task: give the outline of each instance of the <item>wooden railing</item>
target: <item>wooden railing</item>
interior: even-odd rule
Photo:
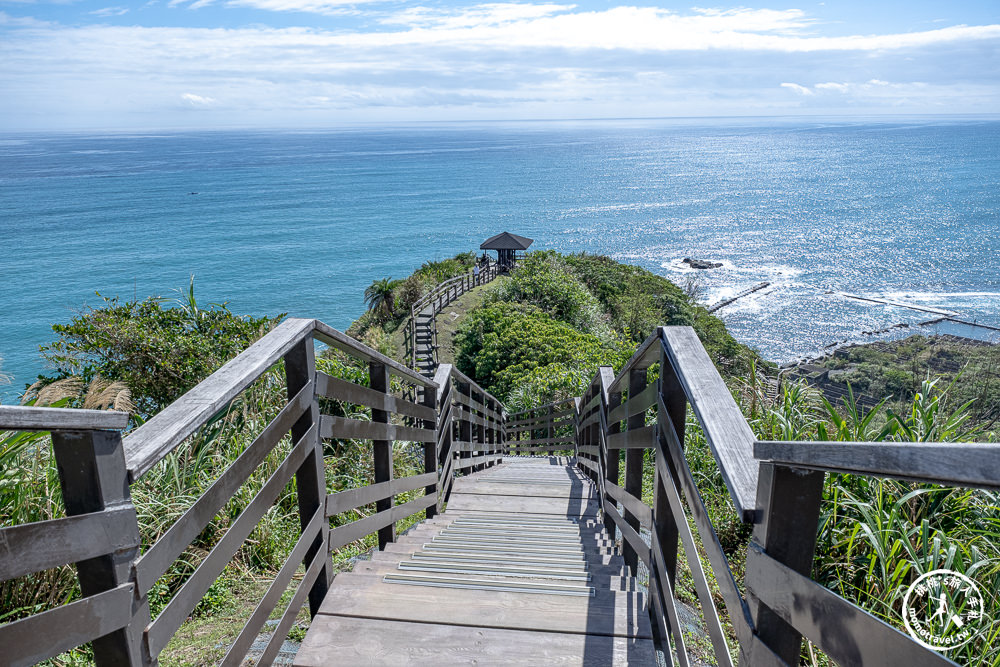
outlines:
[[[481,269],[477,277],[473,270],[440,283],[419,299],[411,306],[409,319],[404,327],[405,354],[411,368],[417,369],[417,341],[416,318],[426,307],[430,306],[431,316],[430,328],[434,337],[430,346],[433,365],[437,367],[437,337],[436,316],[446,306],[473,288],[491,282],[501,273],[497,262],[490,261]]]
[[[576,440],[576,420],[578,399],[568,399],[560,402],[549,404],[540,408],[533,408],[510,414],[506,423],[507,441],[507,453],[518,455],[551,455],[561,451],[574,452]]]
[[[377,532],[380,548],[395,539],[395,523],[418,512],[434,517],[446,500],[454,474],[482,469],[502,460],[504,405],[454,368],[443,365],[431,380],[314,319],[288,319],[171,405],[122,439],[127,414],[97,411],[0,406],[0,430],[50,430],[67,518],[0,528],[0,581],[75,562],[82,599],[0,626],[1,662],[6,665],[31,665],[90,641],[97,665],[152,665],[287,485],[294,477],[301,531],[284,564],[223,659],[222,665],[239,665],[301,566],[306,570],[257,664],[271,664],[305,601],[315,615],[333,577],[332,552]],[[153,543],[142,545],[130,487],[225,409],[258,379],[282,362],[288,397],[279,413],[177,521]],[[270,454],[284,443],[289,449],[280,464],[155,619],[151,617],[147,594]],[[361,439],[373,442],[372,485],[328,493],[322,441],[331,439]],[[316,370],[315,343],[327,344],[367,367],[367,386]],[[392,446],[397,439],[423,444],[424,473],[394,480]],[[370,420],[321,414],[321,397],[355,408],[346,414],[370,411]],[[376,512],[332,529],[330,519],[373,503]],[[400,505],[395,496],[422,489],[425,493]]]
[[[1000,446],[987,444],[916,443],[758,442],[733,398],[691,327],[662,327],[644,343],[616,377],[610,367],[600,367],[585,395],[573,400],[575,443],[550,434],[567,426],[570,415],[565,401],[512,415],[520,425],[507,432],[531,431],[530,448],[575,447],[577,463],[599,487],[606,527],[612,535],[620,532],[624,558],[634,574],[641,562],[649,571],[650,612],[655,633],[669,664],[691,665],[675,592],[678,558],[683,556],[689,568],[718,665],[734,664],[709,581],[716,582],[738,642],[739,664],[754,667],[762,665],[798,665],[803,635],[839,665],[911,666],[956,664],[810,579],[814,556],[825,473],[849,473],[968,487],[1000,489]],[[742,595],[684,455],[686,415],[689,406],[701,427],[738,515],[753,526]],[[653,465],[654,490],[652,506],[642,501],[644,465]],[[625,471],[620,471],[620,450],[624,450]],[[651,378],[650,367],[659,364],[658,374]],[[667,638],[673,638],[674,656]]]

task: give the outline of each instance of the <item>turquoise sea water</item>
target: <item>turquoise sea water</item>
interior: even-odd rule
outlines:
[[[861,122],[772,120],[599,122],[404,126],[319,132],[238,132],[134,134],[0,135],[0,358],[13,383],[0,390],[6,404],[43,368],[36,347],[52,338],[49,327],[105,295],[169,295],[193,274],[201,301],[228,301],[236,312],[316,317],[342,329],[361,313],[363,288],[378,276],[403,277],[426,259],[451,256],[504,229],[535,238],[535,247],[609,254],[683,282],[696,276],[705,302],[714,302],[766,279],[772,286],[719,311],[736,335],[777,361],[789,360],[845,339],[866,339],[862,332],[934,318],[931,313],[849,299],[846,292],[954,312],[963,319],[1000,326],[1000,121],[933,118]],[[695,273],[680,262],[686,256],[722,261],[722,269]]]

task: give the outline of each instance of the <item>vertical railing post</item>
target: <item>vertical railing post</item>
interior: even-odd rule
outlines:
[[[484,396],[484,402],[485,408],[484,413],[484,417],[487,421],[486,430],[486,440],[489,457],[487,461],[487,467],[491,467],[495,464],[496,458],[496,448],[495,425],[494,418],[491,414],[494,409],[492,400]]]
[[[439,433],[437,420],[423,420],[423,428],[428,429],[433,433],[431,442],[424,442],[424,473],[439,473],[439,454],[437,447]],[[437,397],[437,387],[423,387],[422,391],[421,404],[429,408],[439,415]],[[438,482],[425,487],[425,495],[438,495]],[[437,504],[426,507],[425,515],[427,519],[433,518],[437,513]]]
[[[610,482],[617,486],[620,482],[620,450],[613,450],[609,449],[606,454],[605,461],[605,480]],[[622,395],[620,391],[608,393],[608,415],[621,404]],[[613,518],[606,514],[604,518],[605,527],[609,535],[615,535],[617,528]],[[620,421],[609,422],[606,437],[621,432]],[[616,500],[607,493],[603,500],[613,505],[617,504]]]
[[[107,509],[130,508],[129,527],[135,543],[139,543],[139,530],[130,493],[121,435],[118,431],[52,431],[52,440],[66,513],[70,516],[99,512]],[[138,666],[154,664],[143,639],[143,631],[150,622],[150,611],[147,596],[135,586],[131,604],[131,620],[126,627],[94,640],[92,644],[95,664],[99,666]],[[77,571],[83,597],[91,596],[133,581],[131,564],[140,554],[137,546],[78,562]],[[46,637],[38,637],[38,642],[44,642]]]
[[[653,513],[653,527],[663,554],[668,577],[671,582],[676,581],[679,532],[671,510],[666,492],[666,484],[676,485],[674,479],[662,479],[658,468],[655,476]],[[658,419],[662,429],[667,423],[671,424],[678,442],[683,449],[685,438],[687,399],[676,372],[661,344],[660,355],[660,399],[666,411],[665,419]],[[665,468],[673,471],[672,458],[667,454]],[[664,447],[669,446],[661,439]],[[660,453],[668,454],[661,448]],[[659,417],[659,407],[657,413]]]
[[[479,422],[476,426],[476,434],[479,448],[476,453],[479,457],[483,457],[487,454],[488,446],[486,439],[486,426],[485,422],[486,418],[485,411],[477,409]],[[483,470],[487,467],[485,462],[476,465],[473,469],[479,471]],[[479,393],[477,403],[484,404],[486,399],[484,394]]]
[[[627,448],[626,453],[625,485],[624,490],[631,495],[638,498],[642,498],[642,489],[644,450],[636,448]],[[628,377],[628,398],[630,402],[647,386],[647,369],[630,369]],[[638,560],[638,554],[626,540],[623,544],[623,557],[633,574],[637,574]],[[645,425],[645,413],[644,411],[627,418],[627,430],[642,429]],[[638,533],[640,529],[640,520],[625,508],[623,516],[626,522]]]
[[[461,416],[458,423],[459,435],[459,440],[461,444],[461,450],[459,456],[460,460],[471,458],[472,454],[471,448],[473,439],[472,423],[471,423],[468,406],[457,402],[456,408],[461,410]],[[455,388],[459,394],[468,397],[471,395],[471,389],[468,383],[458,382]]]
[[[452,449],[454,440],[453,411],[453,400],[451,394],[453,387],[450,374],[450,367],[441,367],[435,377],[438,381],[440,389],[440,400],[438,406],[438,439],[440,447],[438,454],[438,460],[440,468],[439,479],[439,498],[436,510],[440,512],[450,496],[451,485],[449,479],[444,477],[445,473],[454,477],[454,467],[449,469],[449,462],[453,466],[454,453]]]
[[[756,518],[752,539],[769,556],[795,571],[808,577],[811,573],[816,542],[825,473],[776,465],[762,462],[759,469]],[[747,597],[757,636],[775,653],[789,664],[798,664],[801,650],[801,634],[755,597],[748,580]],[[748,665],[745,655],[741,660],[742,665]]]
[[[575,464],[578,469],[580,466],[580,449],[584,444],[584,434],[580,426],[580,406],[583,405],[583,401],[578,395],[573,401],[573,455],[576,459]]]
[[[547,423],[546,438],[551,442],[547,443],[549,446],[547,453],[551,456],[555,454],[555,445],[552,441],[554,438],[554,429],[553,422],[554,406],[550,403],[547,413],[548,414]]]
[[[409,334],[411,358],[410,367],[416,369],[416,351],[415,316],[413,305],[410,306],[410,330]]]
[[[307,437],[312,437],[311,450],[296,473],[297,500],[300,514],[300,529],[305,529],[317,511],[325,511],[326,485],[325,472],[319,430],[319,412],[318,401],[314,395],[309,407],[291,429],[293,447]],[[315,354],[313,338],[309,336],[294,346],[284,357],[287,395],[288,400],[294,397],[306,386],[315,382]],[[324,567],[324,571],[317,579],[309,593],[310,611],[313,616],[317,613],[333,578],[332,564],[328,562]],[[304,564],[308,567],[321,549],[325,549],[322,531],[310,546],[304,558]]]
[[[373,450],[374,484],[390,481],[393,475],[392,446],[392,440],[373,440]],[[387,395],[390,393],[390,378],[387,365],[374,362],[370,362],[369,367],[370,388]],[[388,543],[395,541],[395,523],[391,523],[378,531],[379,550],[383,550]],[[373,408],[371,421],[374,423],[389,424],[389,412]],[[394,502],[394,496],[376,502],[376,511],[380,512],[392,509]]]

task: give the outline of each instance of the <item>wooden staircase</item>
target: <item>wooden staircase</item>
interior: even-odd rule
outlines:
[[[422,523],[349,573],[337,575],[294,663],[302,667],[333,664],[414,665],[488,664],[493,665],[651,665],[656,663],[646,600],[600,521],[594,485],[565,459],[553,457],[511,461],[455,481],[446,513]]]

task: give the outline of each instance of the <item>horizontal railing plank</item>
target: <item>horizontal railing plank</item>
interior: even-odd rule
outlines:
[[[0,642],[3,664],[12,667],[33,665],[48,659],[126,626],[131,620],[133,585],[129,583],[0,627]]]
[[[958,665],[940,653],[927,648],[843,598],[767,555],[758,545],[752,543],[748,549],[746,565],[746,581],[750,591],[778,616],[801,633],[839,665],[878,665],[886,667],[941,666],[953,666]]]
[[[575,416],[575,411],[572,407],[554,412],[550,414],[546,413],[534,417],[523,419],[510,419],[506,422],[508,428],[515,427],[524,426],[535,423],[542,422],[547,422],[550,420],[556,420]]]
[[[151,418],[125,438],[123,442],[127,469],[132,482],[138,479],[178,445],[191,435],[283,357],[293,347],[309,336],[315,325],[315,320],[289,318],[185,394]]]
[[[406,381],[419,386],[430,387],[438,386],[432,380],[401,364],[320,321],[315,321],[314,337],[318,340],[350,355],[368,362],[373,362],[386,366],[390,373]]]
[[[609,411],[607,420],[609,424],[614,424],[623,420],[641,413],[656,405],[657,400],[656,397],[659,390],[659,383],[655,381],[647,385],[645,389],[635,395],[615,408]]]
[[[460,458],[456,460],[455,468],[459,470],[465,470],[472,467],[493,461],[501,457],[497,452],[492,454],[487,454],[466,458]]]
[[[300,440],[190,577],[147,630],[148,647],[152,656],[158,656],[170,639],[221,573],[237,551],[275,501],[309,454],[317,449],[316,427],[315,423]]]
[[[605,490],[613,499],[622,504],[624,508],[639,520],[641,527],[650,528],[652,521],[652,511],[650,507],[644,503],[641,499],[634,496],[612,482],[607,480],[605,482]]]
[[[313,384],[309,383],[287,404],[253,441],[174,524],[139,558],[135,565],[137,585],[142,592],[147,592],[226,504],[266,458],[274,448],[311,405],[313,400]]]
[[[277,626],[269,638],[264,650],[256,664],[263,665],[272,665],[289,632],[313,585],[321,574],[330,557],[325,553],[319,550],[314,556],[288,605],[282,614]]]
[[[506,425],[507,432],[513,434],[525,432],[530,432],[538,430],[545,430],[551,428],[555,429],[573,426],[575,422],[575,417],[571,417],[565,418],[549,422],[545,421],[536,423],[532,425],[518,426],[514,426]]]
[[[645,543],[637,532],[628,524],[615,506],[610,503],[607,499],[604,499],[604,511],[606,515],[611,517],[618,529],[622,534],[623,538],[632,548],[648,569],[651,569],[651,553],[650,546]]]
[[[322,439],[356,439],[379,440],[404,440],[418,442],[434,442],[436,437],[435,430],[398,425],[367,421],[327,415],[321,415],[321,426],[320,431]]]
[[[371,408],[421,419],[436,420],[436,413],[433,408],[408,401],[402,398],[388,394],[366,387],[317,371],[316,376],[316,395],[321,396]]]
[[[690,559],[699,559],[680,496],[682,489],[693,518],[715,579],[729,613],[731,622],[739,637],[749,634],[749,628],[753,626],[748,606],[740,593],[726,556],[701,497],[668,414],[661,401],[658,415],[660,436],[655,464],[657,473],[662,480],[669,507],[675,522],[679,526],[685,551],[697,586],[704,576],[696,573],[701,570],[700,560],[695,564]],[[676,472],[681,489],[675,487],[671,470]],[[705,588],[706,599],[711,600],[706,581]],[[717,643],[717,652],[721,648]]]
[[[638,428],[625,430],[618,433],[611,433],[606,436],[606,442],[608,450],[633,449],[647,449],[655,447],[655,443],[656,425],[651,425]]]
[[[627,389],[629,375],[632,370],[641,370],[646,369],[659,361],[659,335],[654,334],[641,343],[634,354],[624,365],[617,376],[607,385],[606,389],[609,394]]]
[[[24,406],[0,406],[0,430],[27,431],[80,430],[121,430],[127,427],[129,416],[127,412]]]
[[[881,476],[946,485],[993,489],[1000,488],[1000,443],[909,443],[887,442],[801,442],[761,441],[754,444],[754,457],[780,464],[834,472]]]
[[[135,510],[131,505],[97,512],[8,527],[0,528],[0,581],[10,579],[138,546],[140,542]]]
[[[555,410],[561,406],[570,405],[571,408],[575,409],[575,405],[576,397],[572,397],[533,408],[529,408],[508,414],[508,419],[523,418],[530,413],[543,412],[547,412],[550,408]]]
[[[753,457],[753,446],[756,439],[745,418],[694,331],[691,327],[662,327],[663,348],[675,372],[694,413],[701,424],[706,439],[715,457],[738,514],[746,522],[754,521],[759,464]]]
[[[219,667],[238,667],[242,664],[247,652],[257,637],[261,629],[280,600],[315,539],[326,530],[325,514],[318,508],[304,530],[284,563],[268,588],[265,594],[254,610],[221,662]],[[325,549],[317,552],[316,557],[327,558]]]
[[[405,518],[436,503],[437,498],[432,495],[419,497],[408,502],[368,516],[353,522],[336,527],[330,530],[328,548],[331,553],[337,549],[363,538],[387,526]]]
[[[453,366],[451,368],[451,375],[453,382],[457,382],[472,385],[477,392],[490,399],[498,405],[503,405],[502,401],[483,389],[470,378]]]
[[[575,438],[571,436],[562,436],[560,437],[544,438],[520,440],[509,440],[508,444],[512,446],[517,446],[522,447],[527,446],[538,445],[561,444],[574,442]]]
[[[398,478],[367,486],[350,489],[327,495],[326,500],[326,516],[331,517],[344,512],[353,510],[389,497],[425,487],[437,481],[437,472],[432,472],[419,475]]]

